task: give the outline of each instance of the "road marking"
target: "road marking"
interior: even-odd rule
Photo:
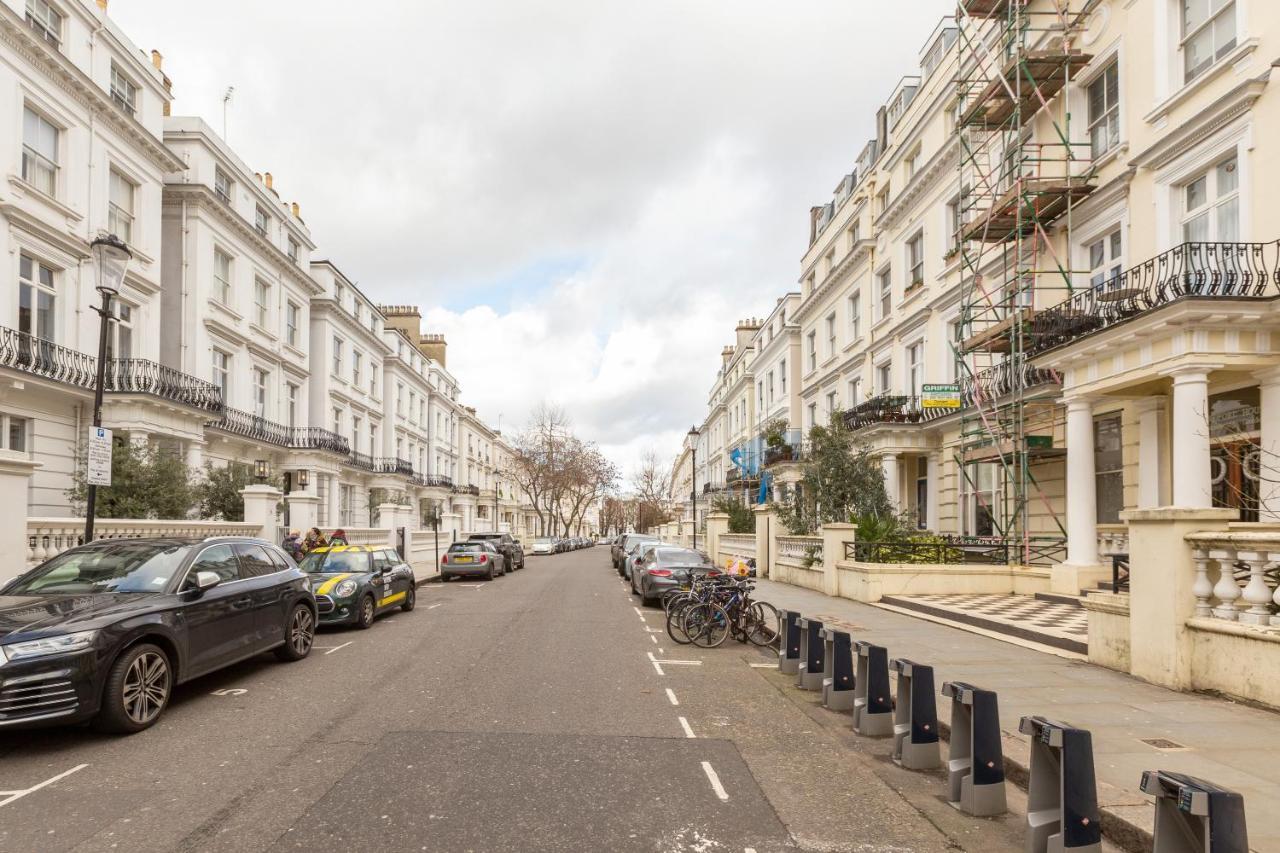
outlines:
[[[665,676],[665,673],[657,659],[656,659],[652,653],[648,653],[648,657],[653,665],[656,672],[661,676]]]
[[[674,665],[697,666],[702,665],[702,661],[698,660],[683,660],[659,659],[658,662],[662,664],[670,665]],[[649,657],[653,657],[651,653]]]
[[[463,584],[462,586],[470,588],[477,589],[483,588],[484,584],[477,584],[473,585],[467,584]]]
[[[655,645],[659,643],[657,637],[651,634],[650,637],[651,640]]]
[[[437,603],[435,604],[430,605],[425,609],[433,609],[437,607],[441,606],[442,603]]]
[[[325,651],[325,655],[331,654],[348,646],[352,645],[354,641],[349,641],[343,644],[336,647],[331,648]]]
[[[722,801],[727,801],[729,797],[721,783],[719,778],[711,764],[704,760],[701,765],[717,797]]]
[[[210,695],[221,696],[237,696],[247,694],[247,689],[241,688],[226,688],[212,691]]]
[[[696,737],[686,718],[681,715],[678,719],[687,738],[692,739]]]
[[[666,694],[669,700],[673,706],[679,706],[679,702],[677,698],[672,689],[668,688],[666,690]]]
[[[633,606],[633,610],[639,615],[643,617],[644,614],[642,612],[638,607]]]
[[[78,765],[68,770],[54,776],[27,789],[12,791],[0,791],[0,807],[7,805],[41,789],[57,782],[89,766],[87,763]]]
[[[779,665],[768,663],[750,663],[749,666],[753,668],[775,668]]]

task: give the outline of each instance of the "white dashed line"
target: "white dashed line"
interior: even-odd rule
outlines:
[[[717,797],[722,801],[727,801],[729,797],[713,767],[709,762],[703,761],[701,765]]]
[[[701,660],[683,660],[661,659],[657,662],[668,665],[697,666],[703,665]]]
[[[643,616],[644,615],[642,611],[637,607],[633,606],[633,610],[635,611],[637,615]]]
[[[331,648],[325,651],[325,655],[331,654],[348,646],[352,645],[354,641],[349,641],[343,644],[336,647]]]
[[[438,603],[427,606],[427,609],[433,609],[437,607],[441,606],[442,603]]]
[[[0,791],[0,807],[7,805],[41,789],[57,782],[85,768],[89,764],[81,764],[26,789],[13,791]]]
[[[749,666],[753,668],[776,668],[779,664],[763,663],[750,663]]]
[[[669,688],[666,689],[666,694],[670,702],[674,706],[679,706],[679,702],[673,690]]]
[[[656,636],[650,635],[651,640],[655,645],[659,643]]]
[[[678,719],[685,734],[686,738],[692,739],[696,737],[686,718],[681,715]]]
[[[665,673],[657,659],[656,659],[652,653],[648,653],[648,657],[657,673],[661,676],[665,676]]]

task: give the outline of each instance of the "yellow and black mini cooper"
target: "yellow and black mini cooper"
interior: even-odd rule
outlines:
[[[309,575],[318,610],[320,624],[345,624],[367,629],[378,615],[395,607],[407,612],[415,607],[416,585],[412,568],[402,560],[395,549],[383,546],[337,545],[313,549],[303,559],[299,567]]]

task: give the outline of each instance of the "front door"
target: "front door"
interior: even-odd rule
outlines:
[[[1255,440],[1245,440],[1217,442],[1211,447],[1211,475],[1213,506],[1238,509],[1242,521],[1257,521],[1259,516],[1259,482],[1261,449]]]

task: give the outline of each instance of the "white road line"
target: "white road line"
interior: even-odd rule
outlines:
[[[656,672],[661,676],[665,676],[665,673],[657,659],[656,659],[652,653],[648,653],[648,657],[654,667]]]
[[[678,719],[684,732],[685,732],[686,738],[692,739],[696,737],[686,718],[681,715]]]
[[[433,609],[437,607],[441,606],[442,603],[437,603],[435,604],[430,605],[425,609]]]
[[[777,668],[778,664],[774,663],[750,663],[749,666],[753,668],[768,668],[770,669]]]
[[[638,614],[636,615],[641,615],[643,618],[643,612],[637,607],[633,606],[633,610]]]
[[[651,634],[650,637],[651,640],[655,645],[659,643],[657,637]]]
[[[679,702],[673,690],[669,688],[666,689],[666,694],[669,700],[673,706],[679,706]]]
[[[713,767],[709,762],[704,761],[700,763],[710,783],[713,790],[718,798],[722,801],[727,801],[729,797]]]
[[[352,645],[354,641],[349,641],[343,644],[336,647],[331,648],[325,651],[325,655],[331,654],[348,646]]]
[[[0,799],[0,807],[7,805],[32,793],[57,782],[85,768],[89,764],[80,764],[64,772],[24,790],[0,792],[4,799]]]
[[[747,847],[749,848],[744,848],[744,849],[743,853],[756,853],[756,852],[755,848],[753,848]]]
[[[669,665],[697,666],[702,665],[702,661],[686,660],[680,660],[660,659],[658,662]]]

